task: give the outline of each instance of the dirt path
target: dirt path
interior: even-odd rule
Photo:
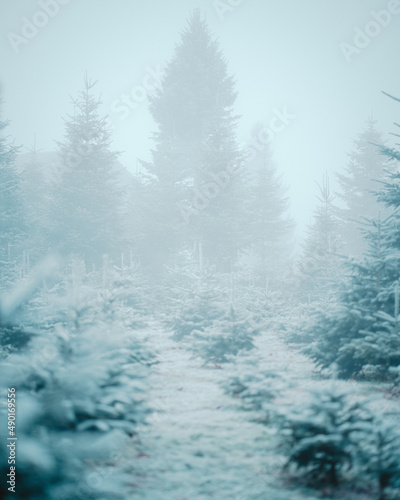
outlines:
[[[304,496],[280,488],[278,472],[283,459],[274,454],[275,438],[273,429],[249,421],[249,414],[239,410],[240,402],[224,394],[220,386],[220,380],[226,380],[228,370],[234,369],[234,365],[220,369],[213,367],[201,367],[201,361],[193,358],[184,347],[171,340],[168,333],[155,327],[145,332],[149,346],[156,353],[159,364],[155,365],[151,378],[150,405],[161,411],[150,418],[150,427],[140,430],[143,446],[136,451],[132,498],[140,498],[148,500],[204,500],[208,499],[229,500],[264,500],[313,499],[310,495]],[[275,336],[266,334],[256,341],[266,363],[280,370],[308,371],[302,375],[308,377],[313,365],[299,353],[291,352]]]

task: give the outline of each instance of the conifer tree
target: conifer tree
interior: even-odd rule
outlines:
[[[32,264],[36,263],[42,259],[47,253],[48,249],[47,233],[50,220],[50,181],[46,177],[43,164],[42,164],[35,144],[30,151],[29,157],[21,166],[21,186],[26,206],[30,207],[27,215],[27,219],[29,223],[27,232],[28,242],[26,248],[29,253],[29,259]]]
[[[383,207],[379,206],[374,192],[380,189],[379,182],[387,178],[387,172],[393,168],[392,164],[387,157],[382,156],[379,151],[379,146],[384,143],[382,136],[376,128],[376,121],[370,118],[365,129],[354,142],[354,149],[349,155],[349,161],[344,172],[336,174],[340,188],[337,196],[345,204],[338,212],[341,222],[341,231],[346,253],[360,257],[365,248],[363,236],[360,226],[362,218],[376,219]]]
[[[277,168],[273,160],[269,143],[257,141],[259,146],[248,160],[246,166],[249,176],[249,200],[246,206],[248,221],[247,231],[250,257],[253,261],[253,271],[255,275],[255,283],[265,289],[272,287],[277,287],[282,280],[282,275],[288,264],[292,246],[292,239],[294,227],[294,223],[288,214],[289,203],[287,195],[287,190],[277,172]],[[257,139],[262,131],[262,124],[256,124],[251,132],[252,142]]]
[[[364,230],[365,245],[368,245],[363,259],[349,261],[349,279],[342,287],[339,303],[333,312],[320,312],[312,328],[317,341],[307,349],[322,367],[335,366],[340,377],[365,377],[382,380],[392,377],[392,369],[400,365],[399,307],[400,245],[399,229],[400,225],[400,204],[399,187],[400,173],[391,173],[377,196],[378,201],[389,214],[367,222],[367,226]],[[399,151],[382,146],[382,152],[391,158],[397,159]]]
[[[6,284],[14,275],[16,260],[19,258],[22,251],[22,244],[25,238],[26,228],[24,217],[23,202],[21,188],[21,179],[15,167],[15,158],[18,148],[14,144],[9,142],[7,137],[3,134],[9,122],[0,121],[0,286]]]
[[[60,169],[59,179],[53,189],[53,214],[51,241],[57,242],[58,248],[64,255],[77,254],[85,259],[86,264],[101,264],[103,254],[108,254],[112,257],[119,256],[123,246],[121,191],[118,185],[116,164],[119,153],[110,150],[111,142],[111,131],[107,128],[106,117],[101,118],[99,114],[100,100],[94,97],[92,90],[96,82],[91,82],[86,75],[83,90],[73,102],[75,112],[65,120],[65,140],[59,143]]]
[[[212,36],[198,9],[191,16],[172,57],[166,68],[161,87],[155,95],[150,98],[150,111],[157,125],[157,130],[153,136],[155,144],[152,154],[152,161],[145,165],[152,179],[152,224],[150,237],[153,243],[153,248],[162,247],[163,254],[172,257],[186,247],[192,248],[194,242],[202,243],[205,259],[226,266],[230,265],[240,242],[239,217],[240,213],[241,185],[238,180],[242,157],[235,140],[235,128],[237,120],[232,111],[236,96],[233,79],[227,72],[227,65],[216,40]],[[164,255],[154,255],[154,260],[164,261]]]
[[[286,441],[288,456],[288,460],[285,469],[296,469],[310,485],[330,484],[334,487],[338,485],[341,479],[341,475],[354,464],[357,453],[357,443],[356,438],[365,438],[373,429],[371,413],[362,403],[351,401],[348,394],[337,390],[333,387],[311,393],[312,398],[294,411],[290,410],[285,414],[283,440]]]
[[[0,426],[3,436],[18,429],[18,466],[15,492],[10,492],[6,480],[0,484],[0,498],[7,499],[55,500],[60,498],[110,500],[126,498],[126,486],[132,478],[125,470],[126,462],[124,451],[130,437],[136,434],[149,412],[144,396],[146,379],[151,355],[141,342],[132,335],[132,311],[118,292],[121,284],[114,283],[113,292],[89,283],[80,262],[73,262],[72,286],[66,283],[62,295],[42,293],[42,302],[32,296],[35,287],[51,274],[52,262],[42,264],[31,281],[17,288],[0,303],[0,341],[4,342],[9,325],[5,321],[29,323],[34,319],[35,331],[30,333],[14,328],[11,336],[13,346],[3,352],[1,344],[0,368],[4,387],[13,387],[9,398],[17,396],[17,406],[21,413],[7,430],[6,405],[0,407]],[[10,473],[6,449],[3,445],[0,449],[0,470],[3,477]],[[101,480],[94,485],[86,480],[94,471]],[[29,314],[24,313],[21,304],[29,300]]]
[[[254,337],[260,332],[260,325],[254,322],[251,316],[247,311],[235,308],[232,303],[224,315],[215,318],[204,330],[194,334],[198,341],[193,348],[194,352],[202,357],[206,364],[212,362],[217,364],[226,362],[230,360],[239,353],[252,350],[255,346],[253,342]]]
[[[362,260],[352,260],[348,262],[346,272],[348,279],[340,284],[338,304],[330,311],[319,311],[312,326],[312,331],[316,341],[307,348],[320,366],[324,368],[334,366],[339,376],[344,378],[359,377],[380,378],[388,376],[390,368],[400,361],[400,344],[390,324],[392,318],[396,316],[396,280],[399,275],[398,257],[393,254],[391,247],[386,245],[385,236],[392,223],[392,216],[382,221],[371,221],[369,227],[365,230],[368,243],[368,250]]]
[[[227,298],[226,290],[221,285],[221,277],[215,274],[215,267],[192,263],[190,267],[173,269],[169,270],[170,274],[168,282],[168,296],[171,302],[167,319],[166,324],[171,327],[174,333],[173,338],[176,340],[180,340],[194,332],[201,332],[211,325],[214,321],[225,313]]]
[[[336,279],[339,266],[340,241],[339,236],[339,224],[336,214],[335,208],[333,204],[334,198],[331,193],[330,188],[329,178],[326,173],[323,178],[322,186],[318,184],[319,194],[317,197],[319,203],[315,210],[313,223],[309,226],[308,231],[307,238],[304,245],[304,253],[300,263],[301,282],[302,294],[310,300],[328,300],[331,295],[332,284]]]

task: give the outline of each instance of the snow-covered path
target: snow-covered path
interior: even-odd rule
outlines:
[[[224,394],[219,382],[227,379],[227,372],[235,368],[233,364],[225,365],[221,370],[214,367],[201,367],[201,360],[194,359],[184,346],[170,339],[170,334],[155,326],[146,332],[149,347],[158,353],[157,358],[159,362],[154,368],[150,381],[150,405],[161,411],[150,418],[150,427],[139,430],[142,441],[140,449],[135,449],[132,498],[142,498],[148,500],[195,500],[216,499],[220,500],[313,499],[310,495],[305,496],[285,490],[279,483],[279,471],[282,461],[275,453],[275,439],[273,429],[249,421],[249,414],[239,410],[240,402]],[[279,370],[302,373],[302,377],[309,378],[312,367],[310,361],[296,352],[290,352],[276,336],[267,333],[257,339],[258,347],[267,363]]]

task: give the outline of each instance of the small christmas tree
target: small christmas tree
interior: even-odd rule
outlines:
[[[279,373],[273,369],[263,366],[263,359],[253,351],[245,352],[236,357],[235,362],[226,370],[231,374],[227,380],[223,382],[222,386],[225,392],[240,402],[240,408],[245,411],[249,412],[253,415],[252,420],[262,424],[270,425],[277,411],[275,400],[285,390],[291,385],[290,381],[285,377],[285,374]]]
[[[0,363],[4,385],[15,389],[18,399],[18,412],[16,426],[18,430],[18,486],[15,494],[9,494],[3,482],[0,486],[1,498],[29,498],[35,500],[55,500],[61,498],[123,499],[129,479],[120,467],[120,460],[129,436],[136,436],[139,423],[143,424],[149,411],[144,399],[150,355],[136,338],[126,322],[121,303],[118,299],[110,301],[86,282],[81,260],[73,264],[72,290],[64,297],[48,296],[53,299],[52,308],[58,304],[61,310],[51,316],[53,323],[41,330],[40,321],[36,321],[36,333],[23,350],[10,352]],[[17,299],[28,299],[33,289],[32,285],[23,293],[19,290],[14,299],[4,303],[2,310],[14,312],[14,322],[22,318]],[[6,460],[1,460],[0,472],[5,476],[9,469]],[[36,308],[36,314],[47,309],[42,297]],[[92,473],[102,479],[93,486],[88,479]],[[6,415],[2,413],[1,426],[6,420]],[[1,449],[0,458],[4,458]]]
[[[255,347],[253,341],[254,336],[258,334],[260,330],[260,326],[254,323],[250,317],[242,311],[239,311],[231,306],[224,316],[214,320],[211,325],[195,335],[198,340],[193,347],[195,353],[203,358],[206,364],[210,362],[215,364],[228,362],[234,356],[241,352],[248,351]]]
[[[395,498],[399,491],[400,485],[400,434],[395,426],[387,419],[376,419],[373,436],[373,449],[369,448],[364,458],[368,475],[374,478],[378,484],[379,500],[385,500]]]
[[[173,303],[170,307],[170,313],[166,323],[174,332],[173,339],[180,340],[196,331],[203,331],[207,328],[217,319],[223,315],[224,311],[224,303],[225,295],[220,285],[220,276],[216,274],[215,266],[203,265],[201,263],[193,265],[192,269],[175,269],[173,276],[178,280],[174,280],[172,288],[167,289],[172,298]]]
[[[345,472],[349,470],[354,464],[354,460],[357,455],[357,441],[366,436],[372,431],[372,416],[363,404],[351,402],[348,394],[332,389],[325,389],[312,393],[310,401],[285,414],[282,423],[283,439],[288,457],[285,469],[299,473],[308,484],[315,486],[323,484],[338,485]]]

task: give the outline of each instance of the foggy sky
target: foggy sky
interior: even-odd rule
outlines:
[[[339,171],[346,165],[346,153],[352,148],[352,141],[362,130],[368,117],[373,114],[382,133],[394,131],[393,121],[398,120],[399,110],[395,103],[381,94],[382,89],[400,97],[400,2],[393,0],[224,0],[217,2],[209,0],[64,0],[51,19],[39,14],[48,0],[0,0],[0,89],[4,102],[1,118],[12,120],[7,133],[26,148],[32,145],[35,132],[38,148],[48,151],[57,149],[54,141],[63,139],[64,128],[63,117],[72,112],[69,95],[76,96],[83,86],[84,72],[97,81],[96,91],[102,94],[104,114],[108,114],[114,129],[114,149],[124,151],[120,161],[134,172],[137,158],[150,159],[151,142],[149,138],[155,127],[149,115],[141,90],[156,83],[161,65],[169,60],[192,8],[199,7],[206,16],[211,30],[218,37],[231,74],[235,75],[238,94],[236,112],[242,116],[238,130],[238,143],[246,143],[254,122],[275,123],[274,117],[285,112],[291,116],[272,140],[274,155],[290,191],[292,214],[302,229],[309,222],[315,202],[316,184],[325,172]],[[19,38],[26,20],[44,23],[25,44]],[[383,16],[379,25],[373,14],[388,8],[399,13]],[[371,37],[356,40],[360,48],[355,45],[357,29],[371,32]],[[343,42],[357,48],[345,58]],[[131,96],[130,108],[122,105],[123,95]]]

